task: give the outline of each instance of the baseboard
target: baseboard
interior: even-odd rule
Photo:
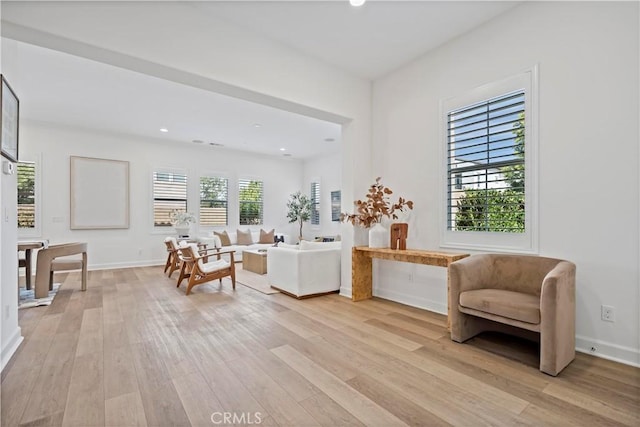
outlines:
[[[352,297],[352,289],[351,287],[347,288],[342,286],[340,288],[339,295],[351,299]]]
[[[379,297],[403,304],[441,314],[447,315],[447,305],[421,297],[397,292],[387,289],[373,289],[373,295]]]
[[[576,338],[576,351],[583,353],[590,354],[605,359],[624,364],[636,367],[640,367],[640,350],[590,338],[578,335]]]
[[[0,354],[0,372],[2,371],[16,351],[24,339],[21,334],[21,329],[22,328],[18,327],[11,338],[6,346],[2,350]]]
[[[88,265],[88,270],[105,270],[127,268],[139,267],[162,266],[166,263],[166,258],[161,260],[150,260],[129,262],[119,263],[91,264]]]

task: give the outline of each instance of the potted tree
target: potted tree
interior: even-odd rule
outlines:
[[[299,222],[299,241],[302,240],[303,223],[310,220],[311,216],[312,204],[310,198],[299,191],[298,192],[291,194],[287,206],[288,211],[287,216],[289,223]]]

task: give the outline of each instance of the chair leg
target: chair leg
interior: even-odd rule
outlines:
[[[176,287],[180,287],[180,286],[182,282],[185,278],[189,277],[189,275],[186,270],[187,268],[187,263],[185,262],[183,262],[180,269],[180,273],[178,278]]]
[[[51,291],[53,288],[54,271],[50,271],[49,284],[49,290]]]
[[[187,286],[186,295],[188,296],[190,294],[191,290],[195,285],[196,284],[195,281],[196,275],[192,273],[191,277],[189,279],[188,288]]]
[[[87,274],[88,276],[87,269],[87,253],[85,252],[81,255],[83,255],[82,275],[81,282],[81,289],[82,291],[86,291],[87,287]]]
[[[166,273],[170,266],[172,261],[172,253],[169,253],[168,256],[167,260],[165,264],[164,271],[164,273]]]

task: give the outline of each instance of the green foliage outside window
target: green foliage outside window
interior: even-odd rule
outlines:
[[[259,225],[263,223],[263,183],[260,181],[255,181],[240,181],[239,197],[240,223],[242,225]]]
[[[504,182],[510,187],[506,189],[465,189],[465,194],[457,200],[456,229],[460,231],[477,231],[500,232],[521,233],[525,232],[525,176],[524,163],[515,165],[502,167],[500,171],[504,177]],[[524,123],[524,113],[520,113],[519,121],[514,124],[515,144],[514,150],[517,156],[524,159],[525,128]]]

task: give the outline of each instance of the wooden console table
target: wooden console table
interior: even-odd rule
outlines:
[[[444,267],[448,268],[451,263],[460,259],[466,258],[470,254],[462,253],[456,253],[438,252],[412,249],[402,250],[384,248],[352,247],[352,301],[358,301],[368,299],[372,297],[372,259],[374,258],[427,265]],[[447,285],[449,291],[449,282]]]

